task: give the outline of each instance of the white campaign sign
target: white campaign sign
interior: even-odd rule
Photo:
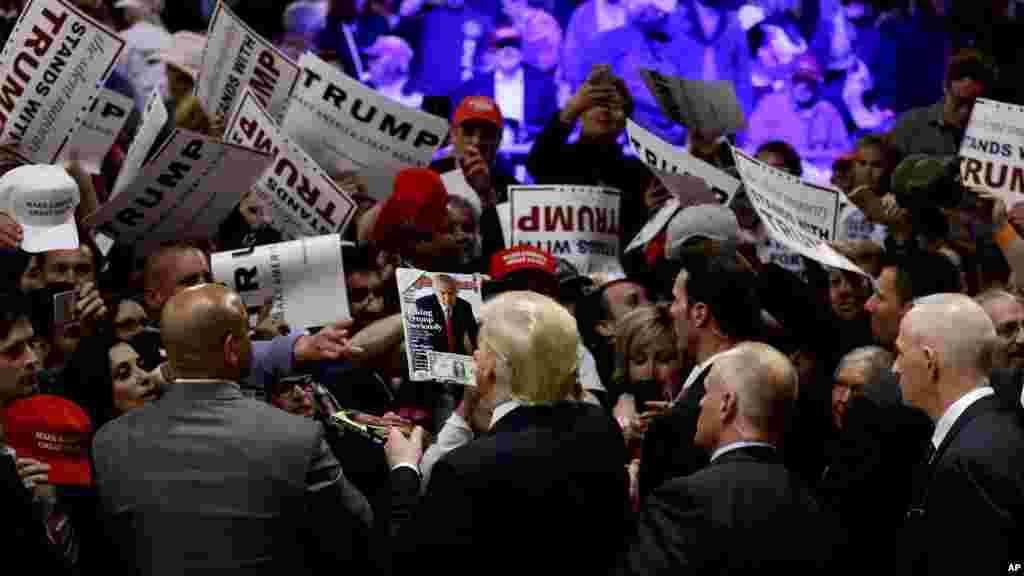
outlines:
[[[741,185],[740,181],[719,169],[668,143],[631,120],[627,120],[627,131],[630,144],[640,159],[652,169],[661,182],[687,206],[715,202],[727,205]],[[714,191],[703,195],[686,176],[697,177]]]
[[[135,181],[146,159],[154,147],[159,136],[169,117],[166,107],[159,92],[155,89],[149,96],[139,127],[126,155],[125,159],[112,189],[111,198],[118,195]]]
[[[199,134],[177,128],[148,163],[143,166],[136,179],[86,220],[87,225],[95,227],[121,244],[136,243],[136,254],[144,255],[164,241],[195,237],[204,238],[214,235],[222,222],[240,201],[242,192],[249,189],[271,161],[270,155],[221,142]]]
[[[604,269],[619,258],[619,219],[620,191],[611,188],[580,186],[509,186],[511,234],[510,246],[530,245],[571,262],[584,274]]]
[[[828,243],[836,238],[835,231],[839,201],[838,192],[806,183],[796,177],[773,168],[747,155],[738,149],[733,148],[737,168],[741,174],[748,197],[773,239],[787,248],[830,267],[841,268],[868,276],[853,263],[830,247]]]
[[[88,114],[102,84],[109,76],[125,45],[119,35],[80,11],[70,0],[30,0],[22,12],[0,56],[0,143],[13,145],[19,154],[35,163],[55,163],[78,126]]]
[[[93,102],[91,111],[74,133],[68,145],[61,154],[61,161],[76,159],[88,173],[99,174],[104,160],[127,121],[135,105],[135,100],[104,88]]]
[[[354,200],[331,179],[305,152],[283,133],[267,112],[262,109],[253,93],[246,89],[227,127],[226,138],[229,142],[272,155],[274,160],[252,188],[270,209],[275,228],[290,238],[344,233],[350,222],[357,206]]]
[[[289,98],[301,72],[300,67],[272,44],[251,29],[223,2],[219,2],[209,26],[201,71],[194,91],[204,107],[212,115],[227,118],[245,89],[250,89],[262,106],[278,122],[282,121],[289,103]]]
[[[259,308],[272,301],[271,318],[286,323],[294,330],[326,325],[342,320],[351,319],[341,252],[341,240],[339,235],[331,234],[230,252],[215,253],[211,257],[211,266],[215,279],[224,283],[239,293],[248,308]]]
[[[1009,208],[1024,201],[1024,107],[1012,104],[983,99],[978,99],[975,104],[965,133],[959,154],[961,158],[961,179],[965,186],[987,191],[1004,200]]]
[[[391,194],[395,174],[403,168],[415,166],[427,167],[449,130],[446,120],[395,102],[363,85],[307,51],[298,62],[304,70],[295,89],[282,127],[284,132],[314,159],[332,177],[351,172],[357,172],[366,183],[371,196],[382,200]]]

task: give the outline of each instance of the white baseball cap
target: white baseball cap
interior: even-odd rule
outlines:
[[[53,165],[26,165],[11,170],[0,178],[0,208],[10,213],[23,228],[22,250],[31,253],[38,253],[56,250],[73,250],[79,248],[79,238],[74,215],[80,201],[80,192],[76,183],[62,167]]]

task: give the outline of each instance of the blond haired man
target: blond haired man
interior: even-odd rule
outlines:
[[[579,393],[576,375],[578,335],[573,317],[553,299],[531,292],[507,292],[488,302],[481,309],[476,379],[481,402],[494,408],[488,435],[446,455],[435,465],[425,498],[418,502],[421,431],[415,431],[409,440],[396,430],[391,433],[386,450],[392,470],[393,502],[392,531],[397,534],[396,573],[404,568],[456,574],[476,574],[481,567],[500,562],[502,572],[525,573],[543,566],[544,573],[596,573],[608,569],[622,540],[628,510],[625,444],[616,422],[599,407],[566,399]],[[585,554],[572,554],[568,542],[586,542],[590,548]]]

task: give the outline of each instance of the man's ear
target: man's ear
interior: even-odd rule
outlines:
[[[692,306],[693,322],[693,327],[703,327],[708,323],[710,314],[707,305],[702,302],[697,302]]]
[[[933,348],[925,346],[927,347],[922,347],[922,352],[927,363],[928,374],[932,381],[936,381],[939,376],[939,371],[940,365],[938,354]]]
[[[723,424],[732,421],[738,415],[738,399],[736,394],[731,391],[724,391],[721,395],[721,403],[719,408],[721,417],[721,421]]]
[[[233,334],[228,334],[224,342],[224,355],[225,365],[233,369],[241,366],[241,341]]]

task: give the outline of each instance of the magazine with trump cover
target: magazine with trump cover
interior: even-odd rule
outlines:
[[[410,381],[439,381],[475,386],[475,366],[473,355],[477,345],[479,311],[482,303],[480,275],[439,273],[399,267],[396,274],[402,313]]]

